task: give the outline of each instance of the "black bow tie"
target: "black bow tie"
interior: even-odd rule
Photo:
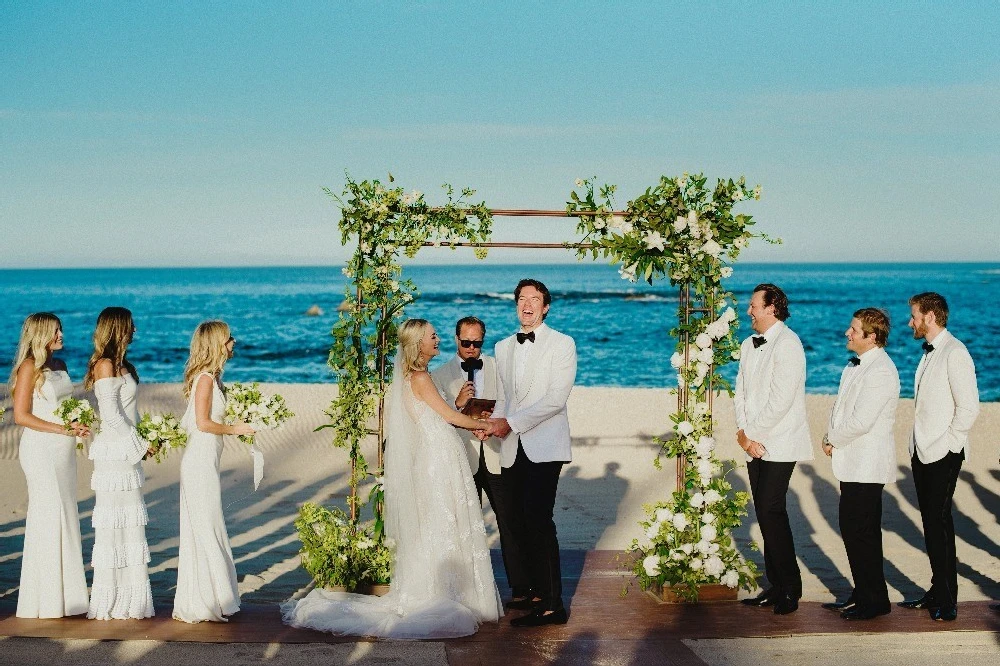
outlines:
[[[479,370],[483,368],[483,361],[480,357],[479,359],[468,359],[461,362],[461,367],[464,371],[469,372],[473,370]]]
[[[535,333],[536,332],[532,331],[527,333],[522,333],[520,332],[516,333],[517,343],[522,344],[526,341],[535,342]]]
[[[860,365],[860,358],[856,357],[851,357],[848,362],[852,366],[856,366]]]
[[[934,346],[930,343],[925,341],[922,345],[922,348],[925,354],[932,352],[934,350]]]
[[[766,337],[762,336],[756,336],[752,337],[752,341],[755,349],[767,343]]]

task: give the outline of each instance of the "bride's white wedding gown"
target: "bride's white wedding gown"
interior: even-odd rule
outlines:
[[[480,507],[463,442],[454,428],[425,403],[414,398],[408,378],[392,383],[387,401],[388,423],[385,459],[385,515],[387,536],[395,541],[394,559],[390,593],[379,597],[315,589],[304,598],[282,604],[283,619],[289,625],[341,634],[401,639],[449,638],[474,634],[482,621],[497,621],[503,612],[493,573]],[[404,377],[397,365],[395,377]]]

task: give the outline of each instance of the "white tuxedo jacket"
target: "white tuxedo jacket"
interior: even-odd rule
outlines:
[[[737,425],[749,438],[762,444],[766,450],[763,461],[786,462],[812,460],[814,453],[810,437],[805,404],[805,387],[806,365],[804,351],[798,336],[780,320],[764,333],[767,343],[755,348],[751,337],[742,342],[739,368],[735,390],[734,403]]]
[[[481,448],[487,470],[495,475],[500,473],[500,455],[501,441],[495,437],[490,437],[483,443],[469,431],[461,430],[465,440],[472,474],[476,473],[479,467]],[[455,355],[446,363],[432,372],[432,378],[449,405],[454,407],[457,395],[468,378],[467,372],[461,368],[462,359]],[[483,368],[476,373],[482,373],[482,394],[475,396],[479,398],[497,400],[493,413],[493,417],[502,417],[505,413],[504,408],[505,398],[494,358],[482,354]]]
[[[509,468],[515,461],[519,439],[528,458],[533,462],[572,461],[571,442],[566,402],[575,382],[577,362],[575,343],[572,338],[543,324],[535,330],[535,343],[525,342],[527,356],[522,380],[517,383],[515,353],[518,343],[514,335],[499,341],[495,347],[495,356],[505,396],[505,415],[512,431],[503,441],[501,451],[501,465]]]
[[[924,355],[917,367],[914,386],[915,404],[914,427],[909,447],[911,457],[915,449],[920,461],[926,464],[940,460],[950,452],[964,451],[969,459],[969,432],[978,414],[980,407],[974,363],[965,345],[944,328],[933,341],[934,350]]]
[[[860,366],[849,365],[843,370],[837,398],[830,417],[827,438],[833,446],[832,461],[834,475],[839,481],[887,484],[895,483],[897,476],[895,445],[893,431],[900,390],[900,382],[896,366],[883,348],[875,347],[860,356]]]

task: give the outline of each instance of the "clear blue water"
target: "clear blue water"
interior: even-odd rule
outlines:
[[[200,320],[219,317],[229,322],[238,340],[237,355],[227,367],[227,381],[330,382],[334,379],[326,364],[330,330],[346,284],[338,266],[318,267],[18,270],[0,270],[0,362],[9,369],[23,317],[38,310],[57,312],[64,324],[66,348],[62,355],[74,379],[81,379],[91,347],[90,338],[98,311],[108,305],[126,306],[134,312],[138,330],[130,355],[144,381],[175,382],[181,379],[191,332]],[[431,320],[446,338],[441,359],[452,353],[450,333],[457,318],[474,314],[488,323],[488,346],[517,327],[511,291],[519,278],[532,276],[545,282],[555,296],[548,324],[576,338],[579,355],[578,385],[658,387],[674,383],[668,360],[673,346],[667,334],[676,316],[677,297],[670,285],[629,284],[608,265],[586,263],[565,265],[507,265],[411,266],[404,272],[417,283],[422,296],[407,312]],[[744,307],[754,284],[773,281],[789,293],[792,316],[788,323],[804,341],[808,365],[807,391],[834,394],[846,357],[843,333],[855,308],[872,305],[887,308],[894,322],[888,350],[901,372],[904,395],[912,395],[912,376],[921,351],[907,327],[909,295],[930,289],[945,294],[951,308],[950,329],[967,344],[976,363],[982,400],[1000,401],[1000,360],[994,349],[1000,337],[1000,315],[989,309],[1000,293],[1000,264],[740,264],[728,284]],[[315,303],[326,311],[322,317],[306,317],[304,312]],[[744,316],[742,336],[749,332]],[[734,363],[726,371],[734,377]]]

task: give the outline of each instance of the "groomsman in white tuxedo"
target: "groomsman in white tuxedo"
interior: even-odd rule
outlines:
[[[799,337],[783,323],[789,316],[787,296],[778,286],[766,283],[755,286],[747,313],[755,334],[742,342],[734,400],[737,428],[737,441],[748,457],[748,473],[753,501],[764,544],[765,571],[770,586],[756,597],[742,600],[745,605],[765,607],[772,606],[775,614],[783,615],[797,611],[802,585],[786,505],[786,497],[790,479],[797,461],[812,460],[813,454],[805,405],[806,360]]]
[[[559,548],[553,514],[557,486],[562,466],[571,461],[571,443],[567,409],[567,401],[575,381],[577,361],[575,343],[572,338],[545,325],[544,320],[550,308],[551,296],[544,284],[536,280],[520,280],[514,292],[520,331],[496,344],[495,355],[505,393],[505,418],[493,421],[490,429],[503,439],[501,451],[502,476],[512,479],[522,513],[521,529],[515,536],[531,580],[531,590],[507,605],[511,608],[532,609],[530,614],[511,620],[511,626],[524,627],[566,623],[567,615],[562,598]]]
[[[969,454],[969,432],[978,414],[980,406],[974,363],[965,345],[953,336],[946,328],[949,312],[946,300],[938,293],[926,292],[914,296],[909,300],[911,315],[909,322],[915,340],[923,339],[923,355],[916,370],[914,389],[914,427],[909,447],[913,475],[932,575],[930,588],[921,598],[900,602],[901,607],[928,610],[932,619],[940,621],[954,621],[957,617],[957,565],[952,507],[952,501],[962,463]]]
[[[885,350],[891,323],[886,313],[876,308],[864,308],[855,312],[846,333],[847,348],[856,354],[842,371],[838,394],[823,441],[823,452],[832,457],[833,473],[840,483],[839,527],[845,544],[855,588],[847,601],[822,604],[826,609],[840,612],[845,620],[865,620],[890,613],[891,609],[883,568],[882,530],[881,525],[883,487],[896,481],[894,425],[900,390],[900,383],[897,369]]]
[[[505,397],[495,358],[481,354],[486,332],[486,325],[477,317],[465,317],[456,323],[456,355],[432,373],[435,384],[440,388],[446,400],[454,404],[457,409],[462,410],[471,398],[479,398],[497,400],[492,415],[499,418],[505,414]],[[511,516],[520,516],[520,508],[514,513],[514,497],[511,480],[501,475],[500,455],[501,441],[493,436],[483,439],[472,433],[466,432],[465,438],[470,466],[479,496],[484,490],[496,517],[507,580],[515,597],[523,597],[530,593],[531,583],[523,564],[524,556],[519,553],[512,535],[517,528],[511,526]]]

